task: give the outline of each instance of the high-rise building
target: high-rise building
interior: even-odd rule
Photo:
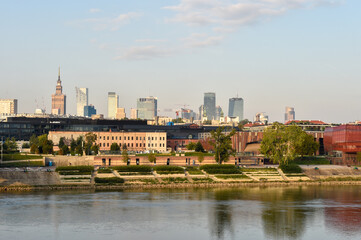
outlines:
[[[84,106],[84,111],[83,109],[84,113],[84,116],[87,117],[92,117],[92,115],[96,115],[96,110],[94,106],[92,105],[86,105],[88,106]]]
[[[116,117],[116,119],[122,119],[126,118],[125,108],[117,108]]]
[[[51,113],[55,115],[65,115],[66,113],[66,96],[62,91],[62,87],[60,77],[60,66],[59,68],[58,79],[57,81],[56,90],[55,94],[52,94],[52,108]]]
[[[216,118],[216,94],[211,92],[207,92],[209,93],[204,93],[204,110],[208,121],[209,120],[215,120]]]
[[[84,111],[84,107],[87,106],[88,106],[88,88],[80,88],[76,87],[76,96],[77,112],[77,116],[85,116]]]
[[[224,117],[224,114],[222,108],[220,106],[216,106],[216,115],[215,120],[221,120],[219,119]]]
[[[153,120],[156,115],[157,117],[157,98],[152,96],[150,97],[137,99],[137,118],[149,120]]]
[[[238,98],[239,97],[235,98],[231,98],[229,99],[229,103],[228,116],[232,118],[234,118],[238,117],[239,121],[242,121],[244,118],[244,103],[242,98]]]
[[[119,96],[114,92],[108,92],[108,118],[113,119],[117,118],[116,117],[116,114],[118,106]]]
[[[137,119],[137,109],[131,108],[130,113],[130,119]]]
[[[6,115],[13,114],[17,114],[18,112],[18,100],[16,99],[0,99],[0,114]]]
[[[291,121],[295,120],[295,112],[293,107],[286,107],[285,114],[285,122]]]
[[[194,120],[195,116],[195,112],[194,114],[193,110],[184,108],[181,108],[181,118],[183,119],[187,119],[191,120],[192,117]]]
[[[258,113],[257,113],[254,118],[254,122],[257,123],[267,124],[269,120],[269,119],[268,115],[264,115],[266,114],[262,112]]]

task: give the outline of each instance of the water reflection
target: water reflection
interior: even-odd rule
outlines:
[[[0,194],[0,237],[6,239],[41,239],[45,236],[51,239],[113,239],[117,238],[128,239],[211,239],[313,239],[314,234],[321,239],[338,239],[342,238],[357,239],[361,231],[361,187],[353,186],[325,187],[305,187],[291,187],[220,189],[201,189],[138,191],[63,193],[56,192],[46,193]]]

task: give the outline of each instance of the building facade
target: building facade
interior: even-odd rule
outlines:
[[[13,115],[18,113],[18,100],[16,99],[0,99],[0,114],[3,115]]]
[[[286,107],[285,112],[285,122],[291,121],[295,120],[295,112],[293,107]]]
[[[125,119],[126,117],[125,108],[117,108],[116,117],[116,119]]]
[[[97,114],[95,107],[92,105],[87,105],[89,106],[84,106],[84,116],[87,117],[92,117],[92,116]]]
[[[55,94],[52,94],[52,103],[51,114],[58,115],[65,115],[66,113],[66,96],[67,95],[63,94],[60,76],[60,67],[59,69],[58,78],[56,87],[56,91]]]
[[[239,121],[242,121],[244,118],[244,103],[242,98],[238,98],[239,97],[235,98],[231,98],[229,99],[229,103],[228,116],[232,118],[234,118],[238,117]]]
[[[117,143],[121,148],[125,145],[128,151],[133,151],[138,152],[143,151],[147,151],[166,152],[167,148],[167,132],[114,132],[108,131],[110,132],[93,132],[97,137],[96,143],[101,151],[109,151],[112,144]],[[64,131],[49,131],[48,139],[53,141],[55,146],[57,146],[59,142],[60,138],[65,137],[65,143],[70,144],[72,139],[76,140],[80,136],[84,137],[88,132]]]
[[[79,88],[77,87],[75,88],[76,92],[76,102],[77,112],[77,116],[85,116],[84,111],[84,107],[87,106],[88,106],[88,88]]]
[[[119,102],[119,96],[114,92],[108,92],[108,118],[110,119],[114,119],[116,118],[116,114]]]
[[[204,113],[206,116],[208,121],[209,120],[216,120],[216,94],[212,92],[207,92],[209,93],[204,93]]]
[[[131,108],[130,113],[130,119],[137,119],[137,109]]]
[[[141,98],[137,99],[137,118],[141,119],[152,120],[157,116],[157,98],[155,97],[148,97],[146,98]]]

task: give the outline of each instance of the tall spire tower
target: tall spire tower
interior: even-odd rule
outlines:
[[[55,94],[52,94],[52,109],[51,113],[55,115],[65,115],[66,113],[66,95],[62,93],[62,88],[60,76],[60,65],[59,67],[58,74],[58,78],[56,88],[56,90]]]

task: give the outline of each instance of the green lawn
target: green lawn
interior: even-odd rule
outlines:
[[[24,161],[26,162],[22,162],[6,163],[0,164],[0,168],[17,167],[42,167],[44,166],[43,161],[28,161],[30,162]]]
[[[6,161],[21,160],[41,159],[44,158],[40,155],[25,155],[27,154],[23,155],[18,153],[14,154],[3,154],[3,161]]]

